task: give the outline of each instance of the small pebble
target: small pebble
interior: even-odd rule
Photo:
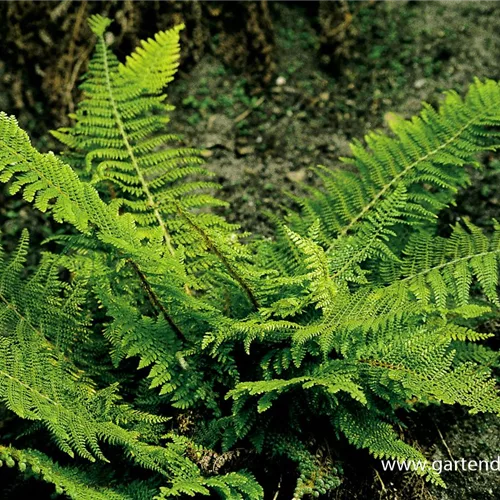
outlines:
[[[284,76],[279,76],[276,80],[276,82],[275,82],[277,86],[282,86],[286,84],[286,78],[282,77]]]
[[[424,87],[426,83],[426,80],[424,79],[419,79],[414,82],[414,86],[416,89],[420,89]]]

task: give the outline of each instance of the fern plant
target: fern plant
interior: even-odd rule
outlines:
[[[74,117],[74,126],[53,132],[68,149],[61,155],[37,152],[14,118],[0,113],[0,180],[68,229],[66,236],[53,237],[61,252],[43,252],[36,272],[25,271],[29,235],[24,233],[13,255],[0,255],[0,401],[9,415],[0,447],[0,460],[28,478],[35,477],[55,486],[55,493],[72,498],[154,499],[213,494],[229,499],[263,499],[264,465],[282,459],[295,464],[297,473],[294,498],[325,493],[341,482],[341,457],[327,453],[338,436],[378,457],[422,461],[426,458],[395,431],[403,413],[426,405],[460,404],[475,412],[500,413],[500,400],[492,372],[498,365],[498,354],[484,342],[492,335],[478,331],[483,319],[499,312],[500,225],[489,235],[468,221],[458,223],[446,238],[438,233],[438,214],[469,181],[466,166],[476,164],[478,153],[500,148],[500,85],[493,81],[473,82],[465,99],[450,91],[438,111],[426,105],[420,116],[393,124],[393,135],[373,134],[352,145],[353,158],[342,159],[350,168],[316,168],[324,186],[295,199],[298,209],[276,223],[276,238],[248,243],[239,229],[211,211],[222,204],[196,149],[177,146],[180,138],[166,130],[171,109],[163,92],[178,66],[180,27],[156,34],[121,64],[106,44],[105,32],[111,20],[94,15],[89,22],[98,42],[82,86],[83,96]],[[416,472],[437,483],[444,483],[430,466]]]

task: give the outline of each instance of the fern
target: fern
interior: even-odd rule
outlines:
[[[120,402],[115,386],[99,389],[49,339],[57,332],[56,340],[75,335],[83,330],[83,320],[68,313],[79,309],[79,304],[74,301],[82,297],[70,288],[63,289],[52,269],[52,256],[45,260],[35,275],[27,283],[23,276],[23,265],[27,250],[27,235],[25,232],[18,249],[11,259],[3,260],[0,270],[0,315],[2,331],[0,365],[0,399],[8,409],[22,419],[41,422],[51,434],[58,448],[74,458],[78,456],[91,462],[100,461],[109,462],[102,450],[102,443],[122,446],[125,456],[137,464],[185,485],[184,489],[189,492],[198,491],[194,485],[205,483],[197,467],[185,457],[187,443],[179,440],[161,447],[141,441],[139,427],[160,425],[165,419],[137,411]],[[31,460],[40,469],[46,469],[43,479],[56,485],[56,493],[64,492],[75,498],[85,498],[86,482],[83,475],[80,483],[71,479],[71,472],[59,468],[48,459]],[[254,493],[248,498],[257,498],[259,491],[250,478],[233,473],[234,482]],[[13,460],[13,455],[20,463],[20,469],[25,469],[26,463],[23,453],[9,452],[7,461]],[[117,498],[138,498],[127,494],[110,490],[109,494]],[[207,487],[219,488],[223,482],[207,481]],[[35,299],[41,296],[45,297],[43,303]],[[79,342],[86,340],[83,335]],[[204,486],[203,491],[210,491]]]
[[[492,335],[481,331],[482,321],[498,315],[500,229],[496,222],[490,235],[466,220],[456,225],[445,238],[436,230],[439,212],[468,181],[468,169],[479,153],[500,147],[500,84],[489,80],[472,84],[465,99],[449,92],[438,111],[427,105],[419,117],[394,124],[394,135],[372,134],[353,144],[349,170],[317,167],[323,186],[296,200],[300,208],[276,223],[276,238],[246,244],[243,233],[210,210],[223,204],[211,194],[216,188],[196,149],[179,146],[180,137],[165,131],[171,110],[164,93],[178,67],[180,26],[157,34],[121,63],[107,46],[105,32],[111,20],[95,15],[89,21],[98,43],[82,85],[83,97],[73,117],[74,126],[53,133],[70,150],[59,156],[37,152],[14,118],[0,113],[0,181],[60,223],[77,231],[50,239],[62,247],[60,254],[45,251],[35,271],[25,271],[29,237],[24,232],[16,252],[8,256],[0,252],[0,401],[10,416],[0,449],[0,459],[26,476],[39,478],[70,498],[158,499],[204,495],[257,500],[265,495],[254,476],[278,460],[288,460],[297,469],[294,499],[323,494],[340,484],[341,464],[327,452],[341,434],[355,447],[366,448],[377,457],[425,462],[425,457],[394,431],[404,413],[426,405],[459,404],[471,411],[500,414],[500,401],[492,369],[498,366],[498,354],[485,343]],[[415,471],[438,484],[443,480],[430,468]],[[219,466],[207,467],[207,456],[219,458]]]
[[[52,132],[56,137],[74,150],[73,165],[89,179],[93,185],[107,190],[116,205],[132,215],[143,234],[154,239],[159,230],[170,254],[175,256],[175,249],[181,246],[188,262],[190,271],[207,279],[206,270],[220,265],[228,271],[231,278],[242,287],[255,306],[256,301],[249,286],[232,263],[235,253],[227,248],[239,245],[233,231],[238,229],[212,213],[205,211],[194,220],[190,213],[194,210],[226,205],[210,194],[218,185],[208,180],[213,174],[203,167],[201,158],[197,150],[190,148],[168,147],[173,142],[180,142],[180,137],[164,132],[172,106],[165,103],[164,87],[172,80],[178,66],[179,52],[179,35],[182,25],[156,35],[154,40],[147,41],[121,64],[107,47],[104,36],[109,20],[97,15],[90,18],[90,25],[97,38],[97,49],[82,86],[84,96],[76,111],[74,128]],[[190,286],[201,287],[201,279]]]
[[[406,257],[402,260],[399,270],[400,285],[407,287],[413,292],[418,299],[428,302],[432,299],[436,306],[445,308],[450,305],[448,298],[453,298],[457,306],[462,306],[468,303],[471,293],[471,285],[474,278],[483,293],[491,303],[498,305],[498,268],[500,261],[500,229],[497,225],[493,235],[490,239],[477,227],[465,220],[463,226],[457,224],[449,238],[431,237],[427,234],[415,234],[410,240],[404,251]]]
[[[89,474],[80,469],[67,467],[62,467],[53,461],[46,455],[38,451],[29,449],[23,450],[8,447],[0,446],[0,460],[8,467],[12,467],[17,466],[19,472],[28,478],[39,478],[48,483],[54,485],[55,493],[59,495],[63,494],[74,500],[128,500],[133,497],[103,485],[96,485]]]
[[[450,93],[438,113],[427,107],[420,118],[398,126],[396,139],[371,135],[367,140],[372,152],[363,151],[358,143],[353,149],[358,174],[321,170],[326,190],[313,192],[313,196],[299,200],[303,212],[288,217],[289,229],[279,223],[278,241],[262,244],[260,254],[269,265],[281,270],[267,287],[268,301],[256,316],[223,327],[206,335],[204,345],[215,351],[227,343],[241,342],[255,353],[265,352],[261,365],[263,381],[241,382],[227,395],[234,399],[232,420],[234,427],[226,430],[230,442],[252,435],[263,423],[259,413],[272,414],[274,405],[282,408],[278,400],[298,401],[286,395],[291,391],[305,390],[298,408],[309,407],[309,415],[340,415],[362,405],[367,424],[346,425],[334,417],[332,424],[354,444],[368,448],[376,455],[404,460],[414,456],[405,443],[395,439],[388,424],[396,408],[410,408],[417,404],[459,403],[475,411],[499,412],[497,389],[489,367],[496,363],[495,353],[471,344],[489,337],[463,326],[463,320],[478,320],[498,305],[498,228],[490,237],[468,222],[454,228],[448,239],[432,234],[434,215],[468,179],[463,166],[480,150],[495,149],[498,139],[499,85],[490,81],[474,83],[465,101]],[[303,425],[294,414],[290,427],[300,429]],[[257,396],[255,412],[249,412],[252,396]],[[426,470],[429,479],[440,482],[433,471]],[[453,173],[445,183],[445,167]],[[399,155],[401,170],[394,170]]]
[[[498,108],[500,104],[500,90],[496,82],[490,81],[482,82],[476,81],[463,101],[455,92],[448,92],[438,112],[426,104],[421,114],[410,121],[399,120],[392,123],[395,138],[370,132],[365,138],[369,150],[358,141],[351,144],[353,158],[343,158],[344,162],[356,168],[356,173],[339,170],[318,169],[318,173],[324,182],[325,190],[314,192],[312,197],[300,201],[304,210],[300,218],[296,216],[291,217],[291,223],[303,228],[310,226],[316,218],[320,219],[322,242],[333,252],[336,237],[356,233],[362,222],[369,218],[375,209],[401,185],[408,193],[408,200],[400,214],[404,223],[423,223],[434,219],[439,210],[451,202],[458,188],[464,186],[469,178],[463,166],[475,163],[475,155],[480,151],[495,149],[499,142],[499,132],[491,127],[498,126]]]

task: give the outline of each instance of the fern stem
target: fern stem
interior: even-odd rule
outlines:
[[[482,257],[490,255],[500,254],[500,248],[498,249],[484,252],[476,254],[469,255],[452,260],[424,270],[409,276],[398,281],[396,285],[416,278],[424,275],[428,274],[434,270],[442,269],[448,266],[452,266],[458,263],[463,261],[472,259],[476,257]]]
[[[408,373],[418,376],[418,372],[411,370],[406,367],[402,365],[390,363],[373,359],[357,359],[358,363],[366,364],[372,367],[398,371],[402,371]]]
[[[165,319],[180,340],[186,342],[188,341],[186,337],[182,331],[174,321],[166,308],[162,303],[152,288],[146,277],[139,267],[132,259],[128,259],[128,263],[129,262],[139,278],[147,294],[150,301],[154,308],[162,313]]]
[[[111,83],[106,47],[104,37],[101,35],[101,45],[105,71],[106,85],[118,129],[122,137],[123,142],[140,183],[148,201],[148,205],[152,208],[155,217],[163,233],[164,237],[165,243],[171,255],[175,255],[175,251],[173,247],[170,235],[152,194],[144,177],[141,171],[131,145],[126,134],[122,120],[116,104]]]
[[[230,275],[241,287],[248,297],[255,309],[259,309],[259,304],[257,300],[249,286],[245,281],[238,273],[227,259],[214,243],[206,232],[199,225],[195,223],[189,215],[183,211],[181,206],[178,203],[177,206],[179,213],[188,223],[193,229],[198,232],[207,246],[222,263]]]

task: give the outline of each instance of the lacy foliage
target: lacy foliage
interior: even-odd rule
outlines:
[[[500,85],[494,81],[474,82],[464,100],[451,91],[438,110],[426,105],[420,116],[393,124],[394,135],[372,134],[353,144],[349,169],[317,167],[324,186],[296,200],[301,209],[276,222],[276,238],[247,245],[236,227],[210,211],[223,203],[213,197],[213,185],[196,149],[172,145],[181,139],[165,130],[170,110],[164,91],[178,65],[180,27],[155,35],[121,64],[106,44],[105,32],[111,21],[96,15],[89,22],[97,38],[96,51],[82,86],[85,93],[74,117],[74,127],[53,132],[69,149],[63,156],[38,153],[13,118],[0,113],[0,180],[72,231],[54,239],[62,248],[61,254],[45,253],[35,271],[24,270],[29,238],[25,233],[16,252],[0,261],[0,401],[12,415],[10,435],[19,437],[13,448],[6,440],[0,446],[0,459],[27,476],[40,478],[71,498],[146,499],[218,494],[224,498],[263,498],[263,490],[246,467],[258,471],[256,456],[268,461],[285,456],[297,465],[296,498],[323,493],[339,485],[340,463],[328,451],[332,436],[343,434],[353,446],[367,449],[377,457],[422,461],[426,458],[394,431],[404,413],[431,404],[460,404],[475,412],[500,413],[500,400],[491,370],[498,365],[498,354],[486,345],[490,335],[476,330],[484,319],[497,314],[500,253],[500,226],[487,234],[467,220],[454,226],[447,237],[438,235],[437,215],[468,182],[468,165],[475,164],[479,152],[496,150],[500,144]],[[441,477],[430,468],[416,472],[441,485]]]

